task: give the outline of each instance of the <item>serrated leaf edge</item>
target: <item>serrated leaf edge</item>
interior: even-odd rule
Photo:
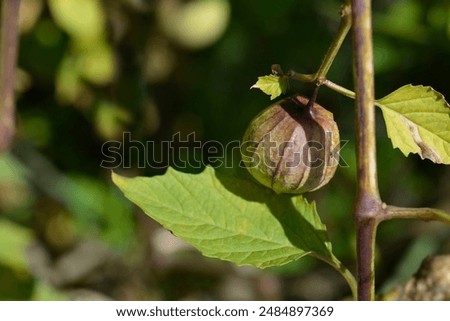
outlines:
[[[430,91],[436,96],[437,100],[441,100],[450,111],[450,104],[446,101],[445,96],[430,86],[416,85],[408,84],[401,87],[389,94],[375,101],[375,105],[379,107],[383,111],[383,117],[387,117],[384,113],[387,111],[397,114],[401,118],[405,120],[405,125],[409,127],[411,136],[417,147],[416,151],[410,151],[406,152],[398,145],[394,143],[389,131],[388,130],[388,135],[394,147],[399,149],[406,156],[412,153],[417,154],[423,159],[427,158],[436,163],[444,163],[442,159],[438,153],[424,143],[418,131],[419,130],[419,126],[406,116],[383,104],[383,100],[388,100],[399,91],[406,89],[415,89],[417,88],[426,92]],[[424,127],[420,126],[420,129],[449,143],[449,142],[442,137]],[[409,99],[409,101],[419,100],[428,97],[424,95],[422,98]],[[396,101],[389,103],[392,104],[396,104]]]

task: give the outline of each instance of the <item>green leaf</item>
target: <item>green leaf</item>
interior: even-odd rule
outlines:
[[[450,107],[443,96],[432,88],[421,86],[405,85],[382,99],[377,100],[376,104],[381,108],[386,123],[388,135],[392,142],[394,148],[399,148],[406,157],[410,153],[418,153],[422,159],[426,158],[436,163],[450,164]]]
[[[266,94],[271,96],[271,101],[277,97],[286,92],[287,87],[288,83],[288,79],[282,76],[280,77],[273,75],[268,75],[266,76],[258,77],[258,81],[250,88],[258,88]]]
[[[126,197],[143,209],[145,213],[160,223],[166,228],[198,249],[206,256],[213,257],[233,262],[240,265],[250,265],[262,268],[285,264],[309,254],[319,258],[342,270],[338,260],[333,256],[325,227],[321,222],[314,203],[309,203],[301,196],[292,197],[284,195],[279,195],[249,179],[234,177],[215,171],[208,166],[201,174],[194,175],[178,172],[170,168],[164,176],[126,178],[113,173],[112,177],[114,182],[124,193]]]

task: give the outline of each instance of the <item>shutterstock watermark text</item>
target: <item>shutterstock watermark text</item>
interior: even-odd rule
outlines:
[[[180,132],[173,134],[170,140],[154,141],[143,141],[134,140],[130,132],[124,132],[121,141],[115,140],[108,141],[103,144],[101,150],[102,154],[101,167],[109,169],[122,168],[142,168],[163,169],[169,166],[177,168],[202,168],[206,166],[231,168],[237,165],[244,167],[241,157],[245,160],[246,166],[260,166],[262,162],[266,167],[276,167],[279,160],[283,159],[286,167],[295,167],[301,165],[306,165],[311,167],[328,166],[333,166],[337,164],[342,167],[348,167],[340,152],[349,141],[341,141],[339,145],[332,148],[323,145],[321,141],[309,141],[301,143],[294,141],[286,141],[280,142],[271,139],[270,135],[264,136],[263,140],[258,142],[233,140],[225,144],[215,140],[202,141],[197,139],[194,131],[182,138]],[[326,137],[327,141],[332,141],[331,137]],[[332,135],[330,132],[323,135]]]

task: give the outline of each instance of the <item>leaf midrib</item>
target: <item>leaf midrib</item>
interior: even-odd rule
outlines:
[[[231,233],[234,233],[234,236],[239,235],[245,236],[257,240],[263,241],[270,244],[275,244],[281,247],[295,248],[296,249],[303,250],[291,244],[277,242],[271,239],[267,239],[257,236],[250,234],[242,234],[242,233],[232,229],[228,229],[220,225],[216,225],[205,221],[204,218],[206,216],[195,217],[194,213],[187,211],[180,212],[180,211],[154,202],[155,200],[153,199],[150,206],[154,208],[159,208],[165,210],[169,210],[174,212],[180,216],[186,216],[190,219],[196,218],[197,220],[202,222],[198,224],[190,224],[187,222],[182,224],[178,223],[172,223],[167,221],[162,217],[158,215],[158,220],[164,222],[168,225],[181,225],[197,227],[204,226],[212,227],[217,229]],[[136,199],[134,199],[131,194],[129,199],[133,199],[133,202],[138,203]],[[145,211],[148,214],[146,215],[153,216],[148,213]],[[147,198],[150,195],[146,195]],[[191,221],[194,222],[194,220]]]

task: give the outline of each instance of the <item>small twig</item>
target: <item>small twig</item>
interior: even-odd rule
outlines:
[[[352,24],[351,13],[351,4],[347,1],[341,8],[341,13],[340,11],[341,18],[339,27],[337,33],[324,58],[317,72],[313,74],[307,74],[299,73],[293,70],[289,70],[285,75],[281,68],[278,64],[272,65],[272,72],[279,76],[286,76],[296,81],[316,83],[318,86],[322,85],[330,68],[346,37],[350,29]]]
[[[2,7],[1,29],[0,42],[0,152],[7,150],[12,142],[15,131],[15,95],[14,93],[16,77],[16,66],[18,47],[18,20],[20,0],[3,0]]]
[[[286,75],[287,76],[292,79],[297,81],[306,82],[316,82],[317,78],[316,79],[316,74],[307,74],[297,73],[297,72],[293,70],[289,70]]]
[[[450,214],[445,211],[439,209],[431,208],[411,208],[399,207],[388,205],[390,206],[383,206],[384,210],[382,214],[378,218],[378,222],[394,219],[418,219],[428,221],[439,221],[448,225],[450,225]]]
[[[350,29],[352,24],[351,11],[351,6],[348,2],[341,7],[341,18],[339,28],[337,34],[328,50],[328,51],[318,71],[315,75],[315,78],[318,79],[322,78],[326,76],[337,54]]]
[[[323,79],[322,84],[329,88],[346,96],[355,100],[356,96],[355,92],[352,91],[333,82],[327,79]]]

